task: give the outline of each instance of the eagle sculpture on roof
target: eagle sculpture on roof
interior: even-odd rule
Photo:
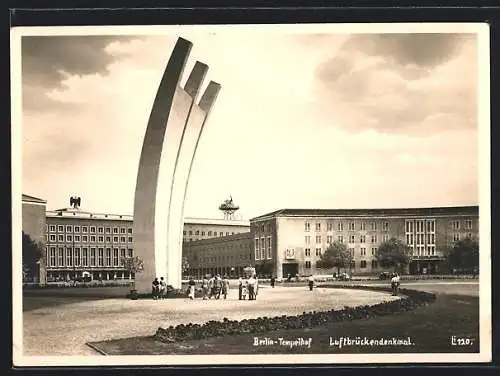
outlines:
[[[81,203],[81,197],[72,197],[74,196],[70,197],[70,206],[76,209],[80,207]]]

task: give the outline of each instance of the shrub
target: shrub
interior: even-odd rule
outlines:
[[[320,312],[315,311],[293,316],[261,317],[253,319],[246,319],[239,321],[225,318],[221,321],[212,320],[204,324],[182,324],[158,329],[154,336],[155,339],[164,342],[176,342],[203,339],[213,337],[249,333],[260,333],[278,330],[308,328],[326,325],[332,323],[386,315],[412,310],[420,306],[432,303],[435,299],[435,294],[407,289],[400,289],[401,294],[405,295],[400,299],[388,302],[384,302],[370,306],[347,307],[343,309]],[[371,286],[355,286],[346,285],[342,286],[323,286],[328,287],[371,290],[376,291],[384,291],[391,292],[390,288]]]

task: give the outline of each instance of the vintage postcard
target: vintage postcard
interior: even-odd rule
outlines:
[[[13,336],[14,366],[274,364],[421,363],[489,362],[491,358],[489,31],[487,24],[471,23],[247,25],[110,27],[18,27],[11,30],[13,241]]]

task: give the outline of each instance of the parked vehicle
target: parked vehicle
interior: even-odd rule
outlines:
[[[391,274],[389,272],[385,271],[383,272],[381,272],[379,276],[379,279],[384,280],[389,279],[391,278]]]
[[[343,281],[347,281],[351,280],[351,276],[347,273],[343,272],[345,273],[340,273],[337,278],[339,279],[337,280]]]

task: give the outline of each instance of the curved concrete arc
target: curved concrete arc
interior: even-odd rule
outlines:
[[[168,123],[170,119],[179,117],[179,110],[175,110],[174,99],[179,96],[179,83],[193,43],[179,37],[173,50],[161,80],[152,108],[143,142],[139,164],[134,201],[133,242],[134,253],[144,261],[144,271],[135,275],[135,288],[141,292],[149,292],[151,288],[151,276],[166,274],[166,264],[157,262],[157,256],[161,257],[155,238],[157,225],[156,221],[157,207],[156,197],[160,173],[160,167]],[[175,102],[184,102],[178,98]]]
[[[211,81],[207,87],[198,105],[193,105],[188,122],[182,144],[174,178],[174,183],[172,191],[172,204],[170,209],[171,215],[169,245],[169,262],[168,266],[169,284],[176,286],[181,284],[182,276],[182,253],[184,206],[190,176],[197,148],[202,132],[214,103],[220,90],[220,84]]]

